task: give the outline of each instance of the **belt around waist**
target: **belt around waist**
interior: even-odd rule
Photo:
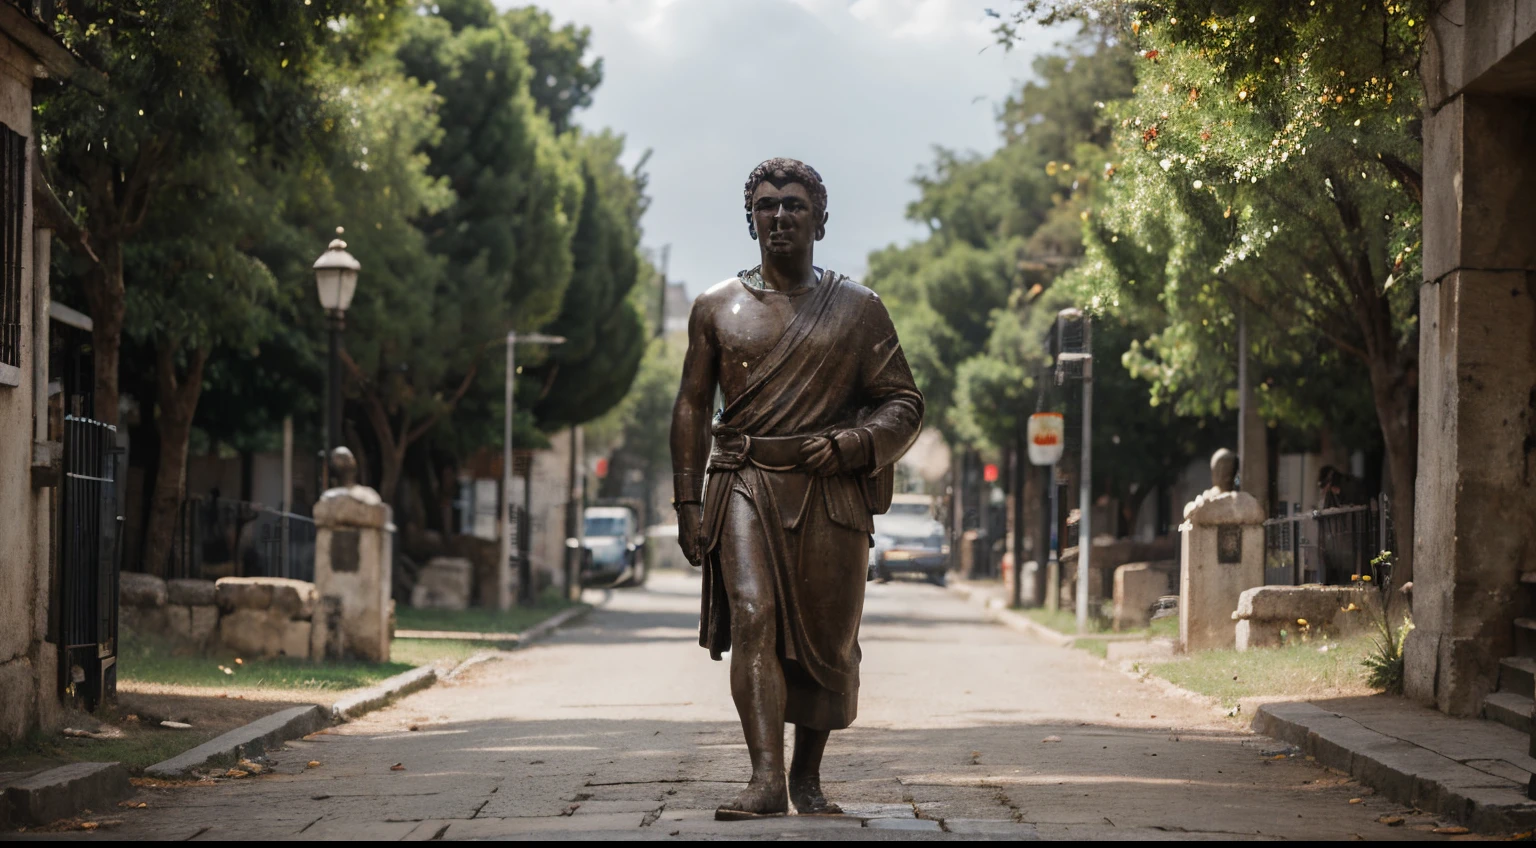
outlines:
[[[738,454],[762,469],[772,471],[790,471],[802,469],[802,449],[810,436],[765,437],[752,437],[743,435],[738,437],[743,443]],[[723,453],[724,445],[717,444],[717,451]]]

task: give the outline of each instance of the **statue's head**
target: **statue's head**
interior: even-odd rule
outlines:
[[[1211,460],[1212,485],[1221,492],[1229,492],[1234,491],[1236,478],[1239,468],[1239,458],[1237,454],[1227,448],[1221,448],[1214,453]]]
[[[330,456],[330,463],[332,475],[332,486],[337,487],[350,487],[356,485],[358,481],[358,467],[356,459],[352,452],[345,446],[339,446],[332,450]]]
[[[785,158],[773,158],[760,163],[751,173],[744,187],[744,199],[750,237],[761,240],[767,251],[780,254],[792,254],[809,250],[813,242],[824,238],[827,218],[827,192],[820,176],[815,169],[797,160]]]

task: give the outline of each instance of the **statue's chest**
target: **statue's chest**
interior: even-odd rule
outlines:
[[[797,305],[796,299],[775,295],[759,298],[745,292],[723,306],[716,320],[716,336],[721,352],[723,373],[746,372],[774,348],[794,318]]]

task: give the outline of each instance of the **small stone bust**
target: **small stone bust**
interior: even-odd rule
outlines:
[[[1253,495],[1235,490],[1235,481],[1239,468],[1239,456],[1234,452],[1223,447],[1214,453],[1211,460],[1212,487],[1203,492],[1185,506],[1184,515],[1186,519],[1200,524],[1261,524],[1264,519],[1262,509]]]
[[[1235,490],[1235,482],[1239,469],[1239,458],[1237,454],[1227,448],[1221,448],[1214,453],[1210,462],[1212,479],[1212,487],[1219,493],[1231,492]]]
[[[334,488],[349,488],[358,484],[358,465],[354,455],[346,446],[340,446],[333,449],[330,456],[330,464]]]

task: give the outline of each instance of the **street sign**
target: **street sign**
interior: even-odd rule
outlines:
[[[1027,434],[1029,459],[1033,465],[1053,465],[1059,461],[1064,452],[1064,416],[1059,413],[1048,412],[1032,414],[1028,422]]]

